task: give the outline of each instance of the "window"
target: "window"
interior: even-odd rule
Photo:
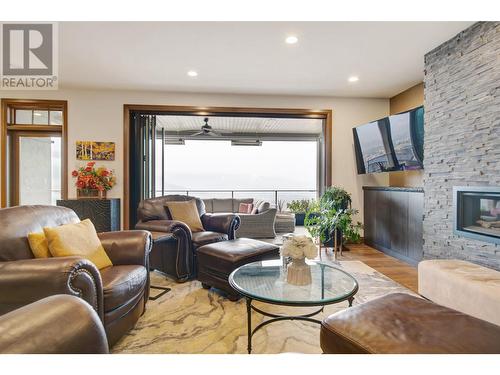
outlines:
[[[14,109],[13,111],[9,111],[12,115],[8,116],[8,126],[27,125],[54,125],[59,126],[63,125],[62,118],[63,110],[33,109]]]

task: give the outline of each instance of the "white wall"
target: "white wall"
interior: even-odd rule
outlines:
[[[389,115],[389,99],[369,99],[321,97],[206,94],[102,90],[97,91],[70,89],[62,89],[55,91],[0,91],[0,98],[53,99],[68,100],[68,166],[69,172],[81,164],[75,157],[75,140],[116,141],[116,161],[99,163],[115,170],[118,179],[117,184],[109,193],[109,197],[123,198],[123,104],[134,104],[179,105],[283,108],[333,109],[333,142],[332,183],[343,187],[352,193],[353,207],[360,209],[360,219],[363,213],[362,185],[374,185],[389,186],[388,174],[378,174],[361,176],[357,175],[353,148],[352,127]],[[70,198],[77,197],[73,179],[69,177],[68,192]]]

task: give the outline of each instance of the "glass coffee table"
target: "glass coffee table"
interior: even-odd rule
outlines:
[[[338,303],[347,300],[350,307],[358,290],[358,283],[351,275],[342,270],[320,262],[307,262],[311,268],[312,283],[305,286],[297,286],[287,283],[286,274],[281,260],[272,260],[270,261],[261,261],[247,264],[236,269],[229,275],[229,283],[235,290],[246,298],[247,312],[248,344],[248,354],[252,352],[252,337],[259,329],[273,322],[285,320],[301,320],[321,324],[321,320],[311,318],[315,315],[321,313],[326,305]],[[252,304],[253,300],[271,304],[300,307],[315,306],[322,306],[309,314],[296,315],[279,315],[263,311]],[[270,318],[259,324],[252,330],[252,310]]]

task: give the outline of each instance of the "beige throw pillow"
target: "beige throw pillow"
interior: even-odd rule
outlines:
[[[184,223],[190,228],[192,232],[200,232],[204,230],[199,214],[196,204],[195,199],[187,201],[177,201],[167,202],[166,206],[168,209],[173,220],[180,221]]]
[[[49,251],[53,257],[79,256],[87,259],[94,263],[98,270],[107,267],[112,266],[112,263],[105,251],[98,237],[94,226],[88,218],[78,223],[63,225],[51,228],[47,227],[43,228],[45,236],[47,240]]]

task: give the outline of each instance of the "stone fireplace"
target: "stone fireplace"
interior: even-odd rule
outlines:
[[[484,187],[454,187],[453,191],[454,231],[455,235],[471,238],[476,240],[500,244],[500,188]]]
[[[424,168],[423,180],[424,186],[424,258],[447,258],[462,259],[500,270],[500,246],[498,226],[500,174],[500,63],[500,22],[478,22],[428,53],[425,57],[424,100],[425,115]]]

